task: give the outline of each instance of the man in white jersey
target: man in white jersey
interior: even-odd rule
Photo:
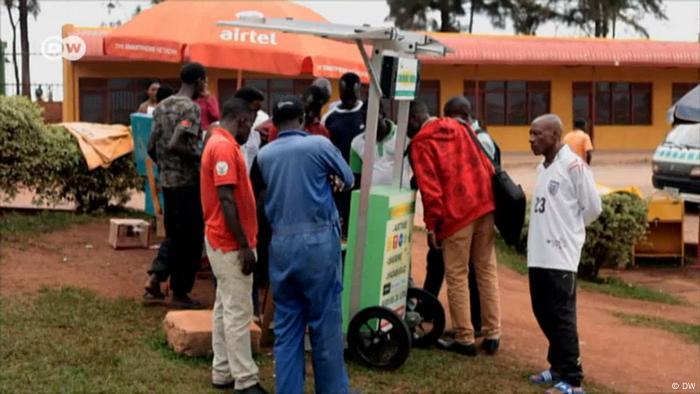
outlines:
[[[581,365],[576,320],[576,275],[586,234],[585,227],[594,221],[601,212],[601,199],[597,193],[591,170],[585,162],[560,141],[563,127],[560,118],[550,113],[536,118],[531,125],[529,137],[532,153],[544,156],[544,161],[537,167],[538,174],[532,202],[528,236],[528,261],[530,292],[533,311],[539,325],[550,343],[547,358],[551,368],[529,378],[531,382],[537,384],[555,384],[547,393],[582,393],[583,374]]]

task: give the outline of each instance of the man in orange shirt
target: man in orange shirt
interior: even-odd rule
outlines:
[[[563,143],[569,146],[572,151],[588,164],[591,165],[592,153],[594,149],[590,138],[586,131],[585,132],[587,124],[585,120],[581,119],[576,119],[574,122],[574,129],[563,137]]]
[[[200,181],[202,205],[205,223],[205,238],[208,257],[217,280],[216,298],[213,313],[213,324],[212,343],[213,347],[212,384],[215,388],[225,389],[234,386],[237,393],[267,393],[259,384],[258,368],[252,357],[249,328],[253,317],[253,308],[251,296],[256,259],[257,212],[252,188],[240,145],[245,143],[250,133],[255,114],[246,101],[238,98],[233,98],[224,103],[222,122],[213,128],[202,153]]]

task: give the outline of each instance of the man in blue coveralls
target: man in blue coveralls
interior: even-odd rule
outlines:
[[[333,198],[333,190],[348,190],[353,186],[354,179],[350,168],[339,151],[327,138],[311,135],[304,131],[304,104],[295,96],[287,96],[279,100],[273,107],[273,122],[280,132],[278,138],[261,149],[252,170],[253,183],[264,195],[265,213],[272,227],[272,237],[269,249],[269,270],[275,308],[274,326],[275,338],[274,354],[277,391],[283,393],[303,393],[305,376],[304,342],[305,330],[308,324],[310,332],[316,393],[347,393],[348,379],[343,359],[344,343],[341,322],[341,298],[342,282],[339,216]]]

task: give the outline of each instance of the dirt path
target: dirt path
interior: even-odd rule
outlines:
[[[579,294],[579,325],[585,372],[588,379],[622,392],[671,392],[672,382],[694,382],[700,385],[700,346],[687,343],[675,335],[661,330],[628,326],[610,313],[615,311],[661,317],[672,320],[700,324],[700,304],[682,307],[620,299],[582,290]],[[0,295],[12,297],[44,287],[68,285],[88,288],[106,296],[140,299],[146,270],[155,254],[154,250],[134,250],[116,251],[106,244],[108,223],[93,223],[46,235],[22,244],[3,245],[0,267]],[[503,322],[502,352],[511,354],[531,365],[545,368],[546,342],[537,325],[531,310],[527,278],[501,266],[499,271]],[[417,232],[414,241],[414,279],[419,283],[423,282],[426,246],[424,234]],[[210,281],[199,279],[193,296],[210,304],[213,298]],[[686,297],[700,296],[700,286],[691,286],[686,282]],[[674,277],[659,281],[657,286],[673,286]],[[664,275],[651,275],[657,280],[664,279]],[[443,289],[442,302],[446,301]]]
[[[676,306],[616,298],[589,291],[580,291],[578,295],[578,322],[585,377],[617,391],[635,393],[645,393],[672,392],[672,382],[695,382],[700,385],[700,346],[684,342],[680,337],[665,331],[626,325],[611,313],[618,312],[656,316],[671,320],[696,324],[700,324],[700,310],[698,306]],[[536,322],[531,307],[527,277],[500,265],[499,274],[503,334],[501,351],[512,353],[525,362],[543,369],[548,366],[546,362],[547,343]],[[414,238],[413,265],[414,279],[419,283],[423,282],[426,246],[424,233],[416,233]],[[446,305],[444,285],[440,300]],[[700,294],[700,286],[695,286],[695,295]]]
[[[4,245],[0,251],[2,258],[0,262],[0,295],[9,296],[35,291],[43,286],[71,286],[87,288],[108,297],[125,297],[140,300],[143,293],[143,286],[147,278],[147,271],[156,253],[156,250],[137,249],[117,251],[107,244],[109,225],[106,221],[71,227],[66,230],[53,233],[18,244]],[[209,306],[213,304],[213,294],[211,281],[198,278],[192,296]]]

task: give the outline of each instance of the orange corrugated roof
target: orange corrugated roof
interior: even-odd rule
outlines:
[[[632,66],[665,67],[700,68],[700,42],[678,42],[643,40],[584,38],[564,38],[521,36],[475,35],[460,33],[428,33],[454,51],[445,57],[426,56],[421,59],[425,64],[491,64],[514,65],[587,66]],[[86,60],[118,60],[115,56],[104,55],[104,37],[113,29],[107,28],[96,28],[74,27],[71,34],[75,34],[85,39],[87,46]]]
[[[646,40],[607,39],[587,38],[562,38],[519,36],[487,36],[458,33],[428,33],[454,51],[445,57],[425,56],[422,61],[428,64],[500,64],[511,65],[592,66],[633,66],[666,67],[700,67],[700,42],[670,42]]]

